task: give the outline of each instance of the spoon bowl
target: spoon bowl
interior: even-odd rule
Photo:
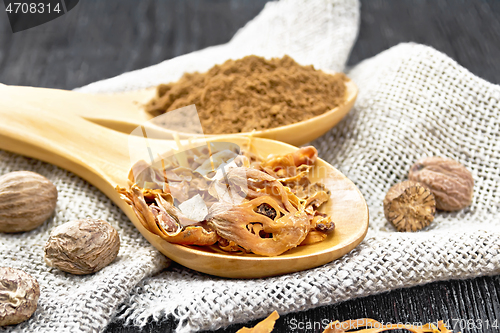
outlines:
[[[310,245],[300,246],[275,257],[264,257],[253,255],[238,255],[221,253],[202,247],[177,245],[169,243],[144,228],[131,209],[115,190],[116,186],[127,187],[127,174],[131,167],[131,163],[128,144],[129,135],[96,124],[77,115],[87,110],[103,108],[102,99],[80,99],[75,103],[72,92],[56,94],[57,98],[46,92],[54,90],[23,87],[0,86],[0,149],[39,159],[66,169],[80,176],[98,188],[123,210],[135,226],[150,243],[168,257],[182,265],[198,271],[222,277],[239,278],[257,278],[294,272],[319,266],[335,259],[347,253],[360,243],[366,234],[368,225],[368,210],[365,200],[354,184],[331,165],[320,159],[312,170],[312,181],[322,180],[331,192],[330,200],[323,207],[325,213],[331,214],[336,226],[335,230],[325,241]],[[285,154],[298,148],[281,142],[260,138],[252,138],[252,149],[263,157],[269,154]],[[243,146],[249,139],[241,136],[218,136],[208,140],[231,142]],[[150,139],[156,144],[164,146],[166,150],[177,148],[175,141]]]
[[[365,200],[354,184],[335,168],[323,160],[319,158],[310,172],[310,181],[315,182],[322,182],[330,192],[330,199],[321,207],[320,211],[331,216],[335,224],[335,230],[324,241],[314,244],[296,247],[276,257],[264,257],[252,254],[233,254],[215,250],[205,247],[175,245],[164,241],[159,236],[146,232],[145,236],[154,246],[167,256],[185,266],[208,274],[233,278],[258,278],[289,273],[312,268],[325,264],[344,255],[356,247],[366,235],[368,224],[368,210]],[[274,140],[258,138],[251,138],[252,152],[264,156],[271,154],[286,154],[295,151],[296,147]],[[223,136],[207,141],[231,142],[243,147],[249,142],[249,137],[237,136]],[[137,222],[133,221],[137,227]]]
[[[344,101],[341,105],[318,116],[295,123],[267,129],[250,132],[236,133],[230,135],[251,136],[271,139],[287,143],[298,146],[308,143],[321,136],[327,132],[345,117],[352,108],[356,99],[358,91],[357,87],[351,79],[344,82],[346,88],[346,92]],[[147,125],[150,129],[165,135],[165,133],[173,133],[174,131],[163,128],[150,121],[153,117],[141,107],[154,97],[156,90],[151,88],[139,91],[124,92],[111,95],[97,95],[105,98],[120,99],[122,103],[129,106],[128,108],[108,108],[105,113],[98,111],[91,113],[80,114],[83,118],[104,126],[129,133],[139,125],[144,124],[148,121]],[[181,138],[196,137],[201,136],[192,133],[183,133],[179,131],[175,131]],[[212,135],[201,135],[208,138],[219,136],[219,134]]]

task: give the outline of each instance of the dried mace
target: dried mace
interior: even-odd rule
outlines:
[[[414,181],[405,181],[395,185],[389,189],[384,200],[384,213],[386,218],[395,226],[398,231],[417,231],[427,226],[433,221],[436,210],[436,202],[434,196],[429,189]]]

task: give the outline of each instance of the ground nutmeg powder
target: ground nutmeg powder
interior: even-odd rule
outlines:
[[[332,75],[316,69],[312,66],[301,66],[288,56],[268,60],[264,58],[252,55],[236,60],[229,60],[221,65],[216,65],[205,73],[186,73],[178,82],[158,85],[156,96],[145,107],[147,112],[154,116],[192,104],[196,106],[204,134],[225,134],[267,129],[302,121],[324,113],[342,104],[345,98],[345,75],[340,73]]]

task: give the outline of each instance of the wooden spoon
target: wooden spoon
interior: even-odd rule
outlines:
[[[323,160],[319,160],[313,170],[314,180],[321,179],[331,191],[331,197],[324,209],[325,213],[331,214],[336,225],[335,232],[324,241],[316,244],[298,247],[276,257],[262,257],[254,255],[234,255],[214,252],[209,249],[171,244],[146,230],[138,220],[130,207],[122,200],[114,189],[116,185],[125,187],[127,183],[127,175],[131,166],[128,148],[129,135],[105,128],[82,118],[76,114],[104,107],[100,98],[78,98],[76,104],[74,99],[75,93],[67,92],[57,93],[52,90],[27,87],[23,88],[0,85],[0,149],[6,150],[42,160],[66,169],[80,176],[98,188],[123,210],[137,228],[151,244],[168,257],[185,266],[198,271],[218,276],[236,278],[255,278],[283,274],[312,268],[329,262],[349,252],[362,241],[367,231],[368,223],[368,210],[364,199],[355,185],[337,170]],[[253,138],[253,148],[264,156],[271,153],[284,154],[295,150],[295,147],[273,140]],[[228,136],[213,139],[242,145],[249,139],[241,136]],[[157,144],[163,144],[166,150],[177,147],[174,141],[153,140]],[[49,93],[56,93],[58,98],[54,98]],[[72,112],[66,112],[70,107]]]
[[[142,106],[155,96],[155,89],[149,89],[113,94],[90,94],[54,89],[22,87],[16,87],[20,94],[26,94],[28,90],[33,93],[33,89],[41,90],[37,94],[42,101],[51,105],[51,110],[56,110],[66,113],[71,112],[95,123],[128,134],[140,125],[144,125],[163,134],[174,132],[163,128],[151,122],[144,123],[153,118],[149,113],[145,112]],[[349,79],[346,83],[346,94],[345,101],[342,105],[323,114],[301,122],[265,130],[253,131],[252,136],[272,139],[299,146],[312,141],[324,134],[338,123],[352,108],[357,96],[357,86]],[[188,133],[181,133],[180,138],[197,137]],[[68,101],[63,104],[57,102],[62,99]],[[238,135],[246,136],[250,133],[239,133]]]

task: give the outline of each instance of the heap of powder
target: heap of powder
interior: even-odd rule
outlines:
[[[157,96],[146,105],[146,111],[155,116],[192,104],[196,106],[204,134],[225,134],[267,129],[302,121],[324,113],[344,103],[346,89],[344,82],[348,78],[343,74],[327,74],[310,66],[301,66],[288,56],[269,60],[256,56],[248,56],[238,60],[229,60],[222,64],[214,66],[207,73],[187,73],[177,82],[157,86]]]

